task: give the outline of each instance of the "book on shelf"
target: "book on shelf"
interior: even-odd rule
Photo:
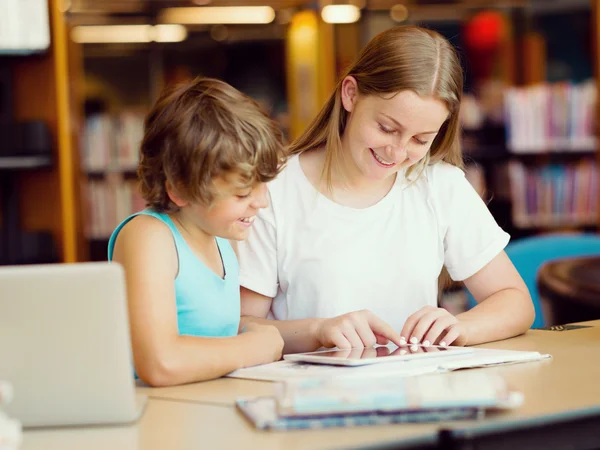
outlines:
[[[513,223],[520,228],[542,227],[563,227],[592,225],[596,223],[598,215],[599,192],[598,177],[598,168],[593,160],[584,160],[574,164],[551,164],[531,167],[517,161],[510,161],[509,166],[509,172],[512,202]]]
[[[595,83],[591,80],[578,84],[563,82],[551,84],[547,83],[526,87],[515,87],[507,88],[504,94],[504,105],[506,128],[507,148],[514,153],[579,152],[595,152],[597,143],[595,132],[597,89]]]
[[[139,150],[144,132],[144,115],[136,111],[124,111],[117,115],[112,115],[105,113],[91,115],[86,120],[85,131],[82,137],[82,166],[88,172],[135,171],[139,158]]]
[[[145,203],[138,191],[138,182],[135,180],[124,180],[117,176],[108,175],[105,179],[97,180],[88,180],[87,192],[88,220],[86,230],[86,237],[93,239],[104,239],[108,238],[120,222],[132,214],[145,208]]]

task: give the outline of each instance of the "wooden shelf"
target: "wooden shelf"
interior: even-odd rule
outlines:
[[[69,27],[66,20],[61,0],[48,0],[51,32],[51,46],[47,51],[34,55],[12,57],[8,62],[11,76],[14,111],[12,119],[17,122],[42,121],[48,126],[51,138],[52,154],[47,156],[31,156],[0,158],[1,177],[5,177],[9,172],[14,171],[15,191],[19,193],[18,203],[20,228],[24,232],[50,232],[55,243],[60,263],[86,260],[82,220],[83,213],[80,199],[79,142],[80,119],[83,114],[83,104],[80,100],[80,76],[83,64],[80,45],[69,41]]]

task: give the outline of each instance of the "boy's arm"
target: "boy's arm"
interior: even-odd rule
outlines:
[[[248,332],[232,337],[221,338],[180,336],[178,332],[174,281],[178,271],[178,260],[172,234],[166,225],[149,216],[137,216],[122,228],[116,241],[113,260],[123,265],[126,276],[129,315],[134,364],[138,375],[142,380],[154,386],[174,385],[217,378],[239,368],[279,360],[283,343],[275,327],[254,327]]]
[[[286,354],[312,351],[322,347],[316,336],[316,328],[321,319],[288,320],[284,321],[267,319],[273,299],[245,288],[241,287],[240,293],[241,299],[241,315],[240,330],[249,323],[255,323],[265,325],[269,324],[276,326],[284,340],[285,344],[283,352]]]
[[[356,311],[328,319],[318,318],[312,318],[293,320],[270,320],[266,319],[272,303],[273,299],[242,287],[241,292],[241,328],[250,323],[255,323],[263,325],[272,324],[278,329],[285,342],[284,353],[296,353],[313,351],[321,347],[337,347],[342,349],[362,347],[370,347],[377,343],[384,345],[391,341],[400,346],[400,335],[391,326],[368,310]]]

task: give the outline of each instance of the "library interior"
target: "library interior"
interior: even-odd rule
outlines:
[[[117,448],[129,449],[200,448],[309,448],[600,448],[600,396],[597,389],[600,351],[600,101],[600,0],[1,0],[0,5],[0,449]],[[252,99],[281,131],[284,148],[303,135],[371,40],[390,29],[413,25],[439,33],[456,51],[462,69],[463,87],[458,125],[464,175],[510,241],[503,249],[528,289],[536,316],[524,334],[483,344],[483,348],[509,351],[502,360],[480,353],[479,360],[426,377],[457,377],[456,387],[448,378],[431,378],[428,388],[414,380],[425,376],[426,365],[420,363],[409,376],[393,363],[371,365],[391,369],[363,370],[362,386],[342,381],[352,368],[340,368],[340,383],[330,387],[331,365],[303,364],[323,385],[316,386],[292,371],[290,360],[209,381],[158,388],[132,377],[134,395],[148,397],[144,412],[128,424],[61,423],[40,421],[44,428],[29,428],[28,415],[36,404],[74,395],[67,390],[39,396],[24,406],[18,403],[27,378],[13,379],[22,334],[24,351],[79,338],[67,330],[86,322],[76,314],[96,310],[68,306],[70,318],[44,307],[57,329],[36,325],[36,299],[24,298],[60,286],[85,298],[86,267],[101,267],[98,285],[116,283],[108,266],[110,236],[126,218],[150,206],[140,190],[140,148],[147,129],[147,118],[164,89],[206,77],[224,81]],[[306,418],[309,408],[346,398],[371,402],[379,394],[395,400],[392,375],[405,396],[416,393],[413,411],[444,398],[454,409],[428,409],[423,415],[369,416],[331,420]],[[443,269],[438,280],[437,306],[456,316],[470,313],[480,300],[464,278],[454,280]],[[482,369],[508,383],[503,401],[493,398],[494,410],[481,419],[481,403],[470,409],[454,406],[478,396],[499,380],[478,377]],[[121,330],[107,315],[107,323],[96,323],[103,332],[78,364],[87,364],[90,352],[113,348],[108,330]],[[93,411],[103,395],[98,370],[82,384],[99,386],[89,398],[73,404]],[[293,269],[285,250],[279,256],[279,277]],[[240,254],[240,268],[253,252],[258,239]],[[281,405],[253,404],[249,399],[270,397]],[[283,401],[305,414],[282,413]],[[125,346],[131,352],[127,327],[134,325],[124,318]],[[36,371],[58,373],[47,360]],[[351,260],[369,257],[344,250]],[[119,302],[131,291],[120,286]],[[44,271],[49,267],[71,268],[61,272]],[[63,349],[64,361],[77,362]],[[292,205],[278,214],[294,214]],[[497,366],[466,371],[452,369]],[[442,239],[442,252],[452,245]],[[389,62],[380,60],[381,72]]]

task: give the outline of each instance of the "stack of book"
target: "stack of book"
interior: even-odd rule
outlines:
[[[2,411],[2,406],[9,403],[12,398],[12,386],[6,382],[0,381],[0,450],[14,450],[18,449],[22,441],[22,431],[20,422],[10,418]]]
[[[518,408],[524,399],[520,393],[511,391],[504,379],[497,375],[481,371],[461,371],[448,373],[406,377],[383,375],[294,379],[282,381],[276,385],[276,396],[237,400],[237,408],[259,429],[273,429],[278,430],[369,425],[475,419],[483,417],[487,411]]]

